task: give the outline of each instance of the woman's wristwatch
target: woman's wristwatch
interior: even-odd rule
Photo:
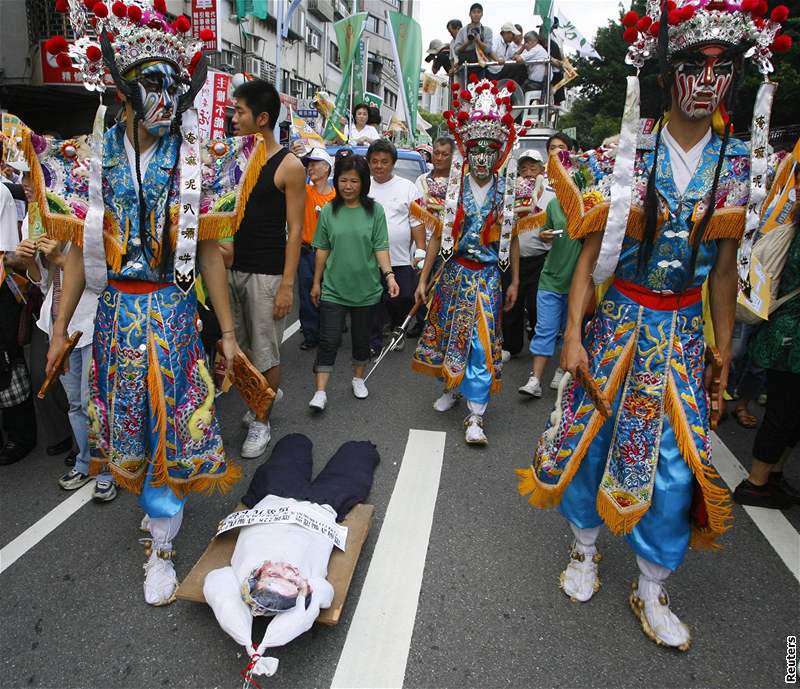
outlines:
[[[384,279],[388,278],[389,275],[394,275],[394,271],[390,270],[383,273],[383,275]]]

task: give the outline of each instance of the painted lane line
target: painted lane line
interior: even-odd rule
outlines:
[[[780,510],[770,509],[760,507],[742,506],[745,511],[796,579],[800,582],[800,535]],[[715,432],[711,436],[713,464],[731,491],[748,475],[747,471],[723,442]]]
[[[7,545],[0,550],[0,574],[69,518],[83,506],[92,500],[92,493],[94,482],[92,481],[84,486],[58,505]],[[298,319],[285,329],[281,342],[285,342],[300,330],[300,323]]]
[[[446,433],[411,429],[401,466],[371,560],[361,593],[332,682],[331,688],[365,688],[374,689],[402,687],[415,621],[442,466]]]
[[[75,492],[7,545],[0,550],[0,574],[18,559],[88,502],[92,500],[94,481],[90,481]]]

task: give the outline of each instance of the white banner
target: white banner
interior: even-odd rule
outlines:
[[[601,59],[601,57],[594,48],[593,44],[584,37],[576,27],[574,23],[570,20],[559,10],[556,14],[559,25],[553,32],[557,39],[562,45],[562,53],[564,46],[575,49],[581,57]]]
[[[181,130],[183,139],[180,150],[180,167],[179,216],[178,234],[174,262],[174,283],[186,294],[193,288],[195,277],[195,261],[198,233],[202,176],[197,111],[191,108],[184,113]]]
[[[217,536],[232,529],[255,525],[270,524],[293,524],[326,537],[338,549],[345,551],[348,531],[347,527],[318,518],[304,510],[286,505],[278,508],[267,508],[253,509],[232,513],[218,523]]]

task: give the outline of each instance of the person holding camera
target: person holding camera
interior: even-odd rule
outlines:
[[[483,8],[480,3],[473,3],[470,8],[470,22],[459,30],[454,42],[454,48],[459,64],[478,62],[478,50],[487,59],[494,59],[492,52],[492,43],[493,35],[491,29],[482,25]],[[478,66],[468,68],[468,74],[474,73],[481,79],[484,75],[484,69]]]

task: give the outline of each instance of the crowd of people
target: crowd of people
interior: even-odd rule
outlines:
[[[364,157],[343,145],[333,157],[323,148],[285,148],[273,136],[280,111],[280,96],[272,84],[252,79],[234,90],[234,138],[201,143],[169,60],[142,61],[118,44],[115,73],[124,115],[104,136],[104,149],[77,161],[77,145],[25,131],[21,143],[4,138],[4,182],[0,187],[0,398],[4,436],[0,465],[21,461],[43,437],[48,454],[64,454],[71,465],[58,484],[75,491],[96,476],[93,497],[109,502],[121,486],[138,494],[152,542],[145,570],[144,599],[153,606],[170,603],[177,587],[172,548],[190,492],[233,486],[240,469],[225,451],[214,409],[216,356],[225,370],[242,352],[281,401],[281,353],[287,317],[298,297],[303,350],[315,350],[313,414],[327,410],[331,374],[345,329],[351,331],[354,398],[367,399],[366,366],[387,347],[402,352],[407,338],[417,338],[410,365],[443,385],[432,407],[442,413],[466,400],[465,443],[487,446],[486,414],[492,396],[500,392],[504,363],[528,346],[532,366],[518,393],[540,399],[548,361],[560,357],[550,387],[557,391],[555,408],[529,468],[519,470],[520,489],[535,507],[558,507],[575,538],[560,586],[575,601],[586,602],[600,589],[598,540],[601,524],[626,537],[637,558],[638,575],[629,602],[646,635],[661,645],[687,650],[692,638],[670,607],[664,581],[681,565],[689,544],[708,547],[728,528],[730,509],[710,460],[711,423],[724,393],[738,400],[730,414],[745,428],[758,425],[747,404],[766,394],[766,412],[755,436],[751,474],[733,492],[739,504],[786,509],[800,498],[781,470],[800,433],[791,395],[800,381],[800,240],[797,193],[800,188],[800,147],[769,170],[771,185],[758,226],[745,225],[751,150],[711,117],[729,102],[734,65],[725,51],[747,47],[751,31],[778,31],[779,22],[740,17],[748,29],[739,35],[687,44],[664,24],[660,37],[629,16],[631,63],[662,56],[662,87],[685,95],[672,99],[653,134],[636,139],[637,122],[625,121],[620,136],[582,153],[564,132],[548,137],[545,156],[513,145],[518,132],[503,78],[541,87],[543,56],[538,35],[506,22],[494,38],[475,2],[467,25],[449,21],[449,48],[431,46],[434,64],[452,71],[470,64],[458,105],[444,115],[451,134],[433,141],[429,170],[412,182],[395,173],[398,150],[369,123],[370,107],[356,104],[348,144],[368,147]],[[737,292],[749,294],[749,259],[764,238],[782,238],[783,265],[773,277],[775,310],[755,327],[733,321]],[[272,438],[268,412],[247,412],[241,459],[261,458]],[[701,7],[685,21],[711,22],[746,9]],[[86,189],[71,185],[77,164],[90,171]],[[722,365],[706,370],[705,354],[714,342]],[[42,380],[62,373],[43,400],[35,397]],[[62,371],[59,360],[76,331],[82,332]],[[154,28],[118,16],[132,34]]]

